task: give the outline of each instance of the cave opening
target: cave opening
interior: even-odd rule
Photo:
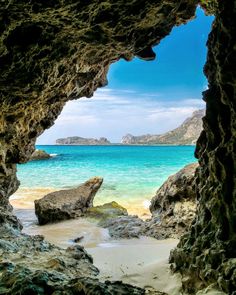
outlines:
[[[16,176],[16,164],[27,162],[33,150],[36,138],[45,129],[51,126],[61,111],[66,101],[76,97],[90,97],[97,88],[105,85],[109,64],[122,57],[128,60],[132,59],[135,55],[147,59],[153,58],[152,47],[168,34],[174,25],[184,23],[193,17],[198,2],[192,1],[178,3],[169,1],[155,5],[148,0],[141,8],[139,1],[117,5],[109,2],[103,3],[97,9],[95,1],[82,5],[64,6],[63,0],[48,4],[36,3],[33,7],[31,2],[24,5],[13,0],[1,8],[1,16],[3,21],[0,56],[2,75],[0,87],[2,104],[0,148],[0,177],[1,267],[1,285],[7,293],[15,294],[20,290],[28,293],[33,290],[38,294],[61,291],[62,285],[65,292],[91,292],[95,290],[101,294],[108,290],[130,294],[144,294],[143,290],[116,282],[100,282],[89,275],[96,275],[97,270],[91,264],[91,258],[79,247],[70,247],[67,252],[49,245],[39,236],[30,237],[20,234],[21,226],[11,210],[8,199],[16,190],[19,185]],[[198,141],[196,153],[199,159],[200,166],[196,173],[198,207],[195,222],[171,254],[172,269],[183,274],[182,287],[185,292],[194,294],[205,286],[213,285],[230,295],[235,293],[235,210],[235,108],[234,104],[235,78],[235,1],[211,1],[200,1],[206,12],[215,14],[215,21],[208,39],[208,57],[205,69],[209,87],[203,94],[206,105],[206,115],[203,122],[204,129]],[[30,42],[21,43],[18,37],[14,40],[14,32],[24,32],[23,37],[30,32],[29,28],[37,27],[38,38],[29,38]],[[103,24],[101,16],[105,10],[107,17]],[[36,253],[32,261],[30,251]]]
[[[83,237],[80,244],[89,249],[94,243],[109,244],[107,234],[84,220],[78,224],[74,221],[39,227],[35,223],[36,218],[32,211],[33,201],[46,195],[56,190],[72,188],[91,177],[97,175],[104,177],[104,187],[98,194],[95,205],[101,205],[106,202],[116,201],[128,210],[129,214],[135,214],[144,219],[150,218],[149,206],[151,197],[155,195],[156,189],[164,183],[168,177],[195,160],[193,157],[196,138],[188,137],[181,151],[178,147],[173,148],[165,146],[174,143],[168,142],[163,144],[167,151],[163,153],[163,148],[151,147],[143,161],[138,160],[144,156],[145,151],[140,151],[141,147],[123,152],[132,153],[133,158],[125,158],[120,149],[110,152],[106,146],[103,154],[85,146],[76,151],[76,142],[62,148],[49,145],[55,143],[56,137],[79,136],[87,138],[107,137],[114,131],[120,133],[114,137],[113,142],[117,143],[125,133],[141,132],[149,134],[160,134],[176,128],[195,111],[206,108],[200,95],[202,91],[206,90],[207,81],[202,72],[206,59],[206,49],[205,45],[213,17],[205,16],[202,10],[198,7],[197,18],[183,27],[176,27],[154,50],[158,57],[156,61],[148,65],[146,61],[136,59],[129,63],[125,61],[120,61],[112,65],[108,74],[109,86],[97,90],[92,99],[81,98],[77,101],[68,102],[54,126],[44,133],[38,141],[37,148],[45,150],[53,157],[49,160],[32,162],[18,166],[21,187],[11,199],[17,216],[23,223],[25,234],[43,234],[48,241],[63,247],[72,245],[77,236]],[[159,239],[178,237],[182,235],[194,216],[194,202],[184,200],[186,191],[178,192],[175,197],[176,207],[182,206],[177,218],[181,214],[185,214],[187,221],[181,221],[176,227],[176,220],[170,225],[176,229],[171,233],[157,235]],[[173,210],[171,202],[164,200],[163,211]],[[132,232],[132,225],[126,234],[130,239],[138,236],[137,232]],[[118,166],[116,170],[107,172],[101,166],[114,166]],[[86,157],[101,158],[101,163],[90,162]],[[176,242],[166,246],[167,255]],[[157,153],[157,158],[162,157],[161,161],[152,162],[155,157],[153,153]],[[146,243],[150,247],[153,241],[142,241],[140,247]],[[158,206],[154,201],[152,205],[154,211],[158,210]],[[121,162],[131,161],[129,166],[125,167]],[[176,162],[171,167],[170,163],[165,167],[165,162]],[[199,129],[199,124],[189,127]],[[109,164],[107,158],[115,157]],[[140,88],[141,83],[145,84],[145,89]],[[113,261],[117,268],[123,268]],[[196,37],[190,40],[190,34]],[[187,189],[188,193],[192,196],[192,192]],[[153,220],[150,227],[156,224]],[[189,213],[185,207],[189,205]],[[128,178],[129,171],[133,174]],[[163,168],[168,171],[163,174]],[[122,248],[116,254],[122,253]],[[203,111],[198,120],[204,115]],[[134,125],[133,118],[137,118]],[[132,194],[126,190],[133,190]],[[86,174],[82,169],[88,170]],[[188,185],[193,185],[191,180]],[[201,130],[197,130],[199,136]],[[141,260],[136,264],[142,264]],[[144,176],[149,174],[148,179]],[[122,75],[126,76],[121,80]],[[171,83],[166,82],[171,79]],[[121,181],[121,185],[116,184]],[[116,164],[120,161],[121,165]],[[141,220],[139,226],[142,226]]]
[[[60,165],[66,162],[66,158],[61,151],[47,145],[55,144],[57,137],[77,136],[93,138],[108,137],[116,133],[111,142],[117,144],[125,133],[154,134],[162,134],[177,127],[196,110],[206,108],[200,94],[206,89],[207,81],[202,72],[206,57],[206,49],[205,45],[213,17],[205,16],[203,11],[198,7],[196,19],[183,26],[177,27],[172,30],[171,35],[165,38],[154,50],[158,57],[156,61],[149,63],[136,58],[130,64],[122,60],[112,65],[108,73],[109,86],[97,90],[92,99],[82,98],[78,100],[68,102],[61,114],[52,127],[39,137],[36,145],[56,157],[51,159],[47,167],[36,162],[31,162],[18,168],[18,177],[21,182],[21,188],[13,197],[16,207],[20,196],[21,200],[20,207],[26,205],[33,206],[32,201],[56,189],[61,189],[75,186],[80,183],[95,175],[103,175],[102,166],[95,170],[96,162],[89,166],[88,173],[82,173],[79,180],[80,171],[88,162],[83,163],[77,162],[70,167]],[[139,177],[144,179],[140,184],[138,192],[132,187],[136,194],[142,195],[139,207],[133,203],[136,208],[135,213],[144,206],[146,207],[145,213],[149,213],[148,206],[151,196],[155,195],[155,191],[170,175],[175,173],[185,165],[194,161],[193,154],[194,147],[188,147],[186,151],[186,160],[177,162],[173,167],[169,167],[168,173],[163,173],[163,163],[150,164],[150,160],[142,161],[137,169],[142,170],[142,165],[153,168],[154,165],[161,166],[153,174],[149,182],[145,176],[149,171],[144,170],[140,177],[139,172],[133,182],[137,184]],[[131,207],[132,203],[126,203],[123,199],[127,198],[127,189],[128,183],[132,183],[132,179],[115,189],[117,181],[111,174],[106,173],[107,185],[98,196],[104,196],[103,200],[110,201],[112,193],[115,201],[120,202],[124,206]],[[186,142],[173,143],[188,145],[195,143],[198,134],[195,139],[190,137]],[[141,154],[136,154],[128,169],[132,169]],[[167,161],[174,161],[175,151],[170,151],[171,157]],[[195,127],[200,135],[199,123]],[[145,181],[149,183],[149,187],[145,190]],[[82,151],[82,157],[86,155],[86,151]],[[47,182],[45,187],[41,187],[43,182]],[[65,171],[70,168],[71,174]],[[26,199],[31,194],[31,200]],[[139,86],[143,83],[145,88]],[[184,153],[179,156],[184,158]],[[65,153],[71,152],[65,149]],[[120,161],[120,157],[114,160]],[[195,38],[190,39],[193,34]],[[175,52],[171,49],[175,47]],[[167,141],[167,145],[172,143]],[[125,169],[121,165],[120,169]],[[100,205],[102,201],[96,203]],[[119,181],[122,181],[123,175]],[[95,157],[92,152],[91,156]]]

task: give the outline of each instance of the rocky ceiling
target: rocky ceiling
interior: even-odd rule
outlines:
[[[122,58],[128,61],[137,56],[145,60],[151,60],[156,58],[151,46],[157,45],[176,25],[184,24],[194,16],[198,0],[129,0],[86,1],[78,0],[2,0],[0,7],[0,71],[0,102],[1,106],[0,121],[0,216],[1,246],[0,271],[1,275],[0,290],[5,290],[10,294],[14,294],[13,285],[28,286],[25,277],[29,279],[36,290],[34,294],[51,294],[63,285],[68,289],[91,294],[143,294],[141,290],[124,285],[102,284],[93,279],[78,279],[82,274],[61,267],[56,276],[52,269],[39,258],[43,256],[49,261],[53,251],[52,246],[46,246],[44,241],[22,236],[19,231],[21,227],[19,222],[12,214],[8,198],[19,186],[16,176],[16,164],[27,161],[34,148],[35,140],[45,129],[50,127],[60,113],[66,101],[84,96],[91,97],[96,89],[107,84],[106,75],[110,64]],[[188,234],[182,237],[178,246],[172,253],[170,259],[174,270],[183,273],[183,287],[186,292],[195,294],[199,288],[213,283],[228,294],[235,294],[236,286],[236,190],[235,168],[236,102],[235,94],[236,82],[236,41],[236,2],[232,0],[200,0],[201,4],[207,13],[215,13],[215,20],[208,41],[208,55],[205,72],[209,82],[209,89],[203,94],[207,107],[203,131],[198,141],[196,152],[200,165],[196,175],[198,186],[198,214]],[[31,268],[26,264],[29,254],[27,249],[38,253],[38,263]],[[80,255],[86,262],[92,263],[81,249]],[[72,254],[60,253],[69,259],[76,256]],[[54,274],[54,283],[48,284]],[[91,273],[97,272],[90,265]]]

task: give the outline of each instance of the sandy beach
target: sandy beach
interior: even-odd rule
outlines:
[[[132,284],[152,291],[156,289],[171,295],[180,295],[181,283],[181,276],[178,274],[172,274],[169,267],[168,260],[170,250],[174,248],[177,244],[179,240],[171,239],[159,241],[153,238],[147,237],[142,237],[139,239],[127,239],[115,240],[111,239],[107,230],[97,226],[96,224],[84,218],[74,220],[69,220],[57,223],[40,226],[33,224],[24,228],[22,232],[32,235],[39,234],[44,236],[46,240],[60,247],[65,248],[74,244],[72,240],[78,237],[84,237],[79,244],[85,247],[86,251],[91,254],[94,260],[94,265],[100,269],[99,279],[103,281],[108,280],[120,280],[126,283]],[[17,215],[20,217],[19,213],[26,215],[32,220],[34,213],[31,209],[26,210],[16,210]]]
[[[100,271],[99,278],[101,281],[112,280],[118,280],[140,287],[144,288],[152,294],[155,294],[155,290],[161,291],[169,295],[185,295],[181,290],[181,275],[177,273],[173,274],[168,263],[169,254],[172,249],[176,247],[178,240],[174,239],[158,240],[148,237],[142,237],[139,239],[127,239],[115,240],[111,239],[107,230],[100,227],[85,218],[81,218],[76,220],[70,220],[43,226],[35,226],[26,227],[23,231],[28,234],[39,234],[44,235],[46,240],[63,248],[66,248],[73,244],[73,239],[77,237],[84,237],[79,244],[85,247],[86,251],[93,256],[94,264]],[[197,295],[227,295],[218,291],[211,287],[198,292]],[[32,209],[27,213],[33,214]]]
[[[181,275],[178,273],[172,274],[168,261],[170,250],[176,247],[178,240],[173,239],[161,240],[160,241],[147,237],[143,237],[139,239],[123,240],[114,241],[108,244],[103,244],[95,248],[88,248],[87,250],[94,258],[94,263],[100,270],[99,278],[102,280],[120,280],[127,283],[144,288],[152,294],[155,294],[155,290],[171,295],[185,295],[181,290]],[[224,293],[216,290],[213,285],[207,288],[198,292],[197,295],[201,295],[205,294],[210,295],[227,295]]]
[[[150,294],[155,294],[154,290],[161,291],[169,295],[184,295],[181,291],[181,275],[171,273],[168,261],[170,250],[176,247],[178,240],[172,239],[162,240],[158,240],[148,237],[141,237],[140,239],[118,240],[113,240],[109,235],[108,230],[100,227],[86,218],[81,218],[74,220],[69,220],[42,226],[38,226],[36,218],[33,209],[27,209],[19,208],[14,211],[20,219],[24,221],[24,227],[23,232],[32,235],[40,234],[44,236],[46,240],[60,247],[65,248],[74,244],[73,240],[79,237],[83,237],[79,244],[85,247],[86,251],[93,256],[95,266],[99,268],[100,272],[99,277],[100,281],[111,280],[120,280],[127,283],[144,288],[150,291]],[[208,289],[197,292],[197,295],[223,295],[225,294],[208,287]]]
[[[168,260],[169,253],[177,244],[179,240],[170,239],[162,241],[158,241],[151,238],[143,237],[139,239],[120,240],[102,244],[99,247],[86,249],[94,258],[94,263],[100,270],[99,278],[102,280],[118,280],[150,290],[155,290],[153,289],[175,295],[180,294],[181,284],[181,276],[178,274],[172,274],[169,267]]]

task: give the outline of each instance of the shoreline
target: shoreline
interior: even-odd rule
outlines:
[[[62,190],[67,188],[40,187],[34,188],[24,187],[20,187],[10,198],[10,204],[16,209],[34,209],[34,201],[43,197],[47,194],[57,191]],[[125,201],[121,199],[120,200],[114,200],[117,202],[122,206],[127,209],[129,215],[136,215],[143,219],[147,219],[147,218],[151,217],[151,213],[149,210],[149,204],[147,199],[142,200],[134,199],[128,199],[128,197]],[[94,198],[94,206],[101,205],[108,202],[107,197],[105,201],[101,198]],[[110,198],[110,201],[112,201],[115,199]]]
[[[99,144],[64,144],[65,145],[61,144],[36,144],[36,147],[43,146],[64,146],[87,146],[85,147],[94,146],[99,146],[103,147],[108,146],[128,146],[126,147],[135,146],[145,146],[152,147],[150,146],[158,147],[156,146],[165,147],[169,147],[174,146],[172,147],[183,146],[196,146],[196,144],[125,144],[117,143],[114,143],[110,144],[103,144],[105,145]]]
[[[75,238],[83,236],[83,239],[79,242],[93,258],[94,264],[100,271],[98,279],[102,281],[111,280],[120,281],[144,288],[148,291],[153,291],[156,289],[159,291],[166,292],[170,295],[179,295],[181,288],[181,278],[180,274],[172,274],[168,262],[169,252],[177,245],[178,240],[173,239],[159,240],[149,237],[144,237],[128,239],[114,239],[110,237],[108,230],[98,226],[95,222],[83,217],[76,219],[67,220],[42,226],[37,225],[37,220],[33,209],[26,208],[16,209],[15,207],[14,212],[20,219],[24,217],[24,224],[23,233],[31,235],[43,235],[48,242],[65,249],[70,246],[75,245],[74,240]]]

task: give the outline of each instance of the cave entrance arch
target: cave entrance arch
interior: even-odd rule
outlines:
[[[122,57],[129,60],[135,55],[148,59],[153,58],[152,46],[168,34],[174,25],[184,23],[194,15],[197,1],[180,2],[170,1],[156,4],[146,1],[142,3],[137,1],[115,5],[111,2],[98,5],[94,2],[82,5],[57,3],[35,4],[28,3],[24,6],[12,0],[10,4],[3,4],[1,15],[3,21],[1,45],[1,100],[2,104],[0,150],[0,170],[1,174],[0,185],[1,225],[9,224],[16,228],[21,227],[12,214],[8,199],[18,186],[15,164],[27,161],[34,148],[36,137],[51,125],[62,109],[66,101],[75,97],[90,96],[96,88],[106,84],[106,76],[109,64]],[[189,233],[181,239],[180,244],[171,256],[174,269],[180,271],[189,278],[184,281],[184,289],[193,292],[200,287],[199,283],[205,285],[215,282],[223,290],[232,295],[235,290],[235,251],[236,247],[235,220],[235,69],[235,6],[235,0],[217,2],[212,0],[208,2],[201,1],[206,11],[214,13],[216,18],[208,42],[208,58],[205,69],[210,88],[203,94],[207,105],[204,121],[204,130],[199,139],[196,152],[199,158],[200,167],[197,173],[197,182],[199,187],[198,198],[199,202],[197,218]]]
[[[191,116],[194,110],[205,107],[200,94],[207,83],[202,71],[206,56],[205,44],[211,23],[202,10],[198,9],[196,19],[186,25],[178,27],[171,31],[171,36],[166,37],[160,45],[154,49],[158,56],[158,61],[147,62],[136,58],[129,62],[122,60],[112,65],[108,74],[109,85],[96,91],[92,99],[83,98],[68,102],[54,125],[41,138],[45,144],[55,144],[56,138],[72,136],[71,140],[76,140],[73,136],[94,137],[94,134],[87,133],[95,130],[97,138],[107,136],[107,129],[112,133],[119,133],[118,140],[113,142],[120,142],[123,135],[135,131],[128,129],[136,117],[135,133],[162,134],[160,127],[168,131],[183,123],[184,119]],[[73,187],[96,175],[104,176],[104,183],[94,201],[94,205],[101,205],[107,202],[115,201],[128,209],[129,213],[147,218],[150,214],[149,208],[151,198],[155,195],[157,187],[161,186],[169,176],[194,161],[194,147],[186,149],[186,160],[177,161],[184,156],[184,152],[169,150],[165,157],[167,162],[173,161],[176,167],[169,167],[168,172],[164,173],[163,166],[158,169],[157,167],[164,164],[156,159],[156,163],[152,163],[149,152],[146,159],[142,164],[143,154],[136,151],[136,158],[127,159],[128,167],[120,166],[117,170],[109,172],[103,170],[108,158],[116,156],[107,150],[98,155],[99,161],[94,163],[91,159],[91,164],[85,161],[91,151],[80,150],[74,157],[70,153],[70,147],[44,147],[49,154],[58,154],[57,158],[53,158],[48,162],[31,162],[25,166],[18,166],[18,177],[21,182],[21,189],[17,191],[17,196],[21,195],[21,200],[12,200],[10,204],[34,209],[33,201],[53,191]],[[22,211],[16,211],[22,222],[24,217],[29,225],[28,211],[25,217]],[[129,178],[127,173],[118,178],[122,169],[128,171],[132,169],[132,177]],[[37,230],[51,241],[47,227],[45,231],[41,228]],[[196,140],[201,131],[201,124],[196,124],[197,135],[191,136]],[[28,227],[23,230],[30,234],[38,232]],[[164,155],[154,148],[152,153],[157,154]],[[125,155],[120,149],[119,155],[122,159]],[[110,169],[114,160],[118,163],[120,159],[116,158],[111,162]],[[193,138],[189,138],[187,144],[191,144]],[[83,172],[83,167],[86,163],[86,172]],[[75,231],[74,235],[84,235]],[[146,88],[141,88],[140,84],[144,84]],[[195,84],[188,87],[188,83]],[[113,78],[117,82],[113,84]],[[90,157],[94,158],[93,152]],[[202,117],[205,112],[201,112]],[[194,34],[195,38],[191,38]],[[63,234],[63,242],[65,238]]]

